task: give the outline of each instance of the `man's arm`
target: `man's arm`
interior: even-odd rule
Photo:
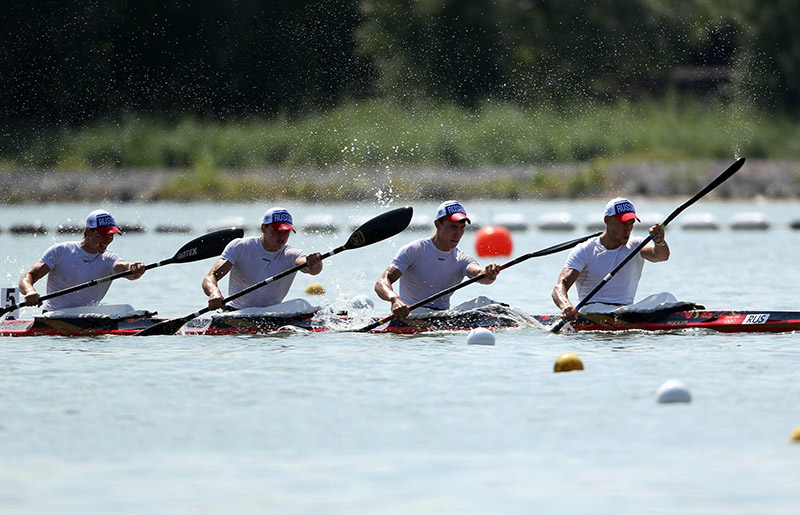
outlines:
[[[653,262],[658,262],[667,261],[670,256],[670,250],[668,245],[665,240],[665,232],[664,228],[661,224],[657,224],[649,228],[649,232],[652,236],[653,245],[647,245],[641,250],[641,254],[644,259]]]
[[[318,253],[313,253],[306,256],[302,256],[296,259],[296,265],[300,265],[307,264],[305,268],[301,269],[302,272],[312,275],[318,275],[322,270],[322,263],[321,254],[317,252]]]
[[[572,286],[580,275],[580,271],[565,267],[562,270],[556,284],[553,289],[551,296],[556,306],[561,310],[562,316],[566,321],[571,321],[577,319],[577,311],[572,304],[568,296],[568,291]]]
[[[36,282],[46,275],[51,270],[49,266],[42,261],[38,261],[23,275],[19,282],[19,289],[24,298],[25,304],[29,306],[39,306],[42,304],[39,293],[36,290],[33,285]]]
[[[218,281],[222,279],[232,268],[232,263],[223,258],[219,258],[214,264],[202,281],[202,288],[205,294],[209,297],[208,304],[209,309],[214,310],[222,308],[224,304],[222,301],[223,297],[218,285]]]
[[[391,302],[391,311],[396,318],[406,318],[410,312],[408,306],[404,303],[400,297],[393,289],[392,285],[402,276],[402,272],[390,265],[384,272],[375,285],[375,291],[380,299]]]
[[[125,278],[131,280],[135,280],[141,277],[145,273],[146,269],[144,263],[140,262],[130,262],[123,260],[119,260],[114,263],[113,268],[116,273],[120,273],[130,271],[133,273]]]
[[[482,274],[486,274],[486,277],[478,281],[481,284],[486,284],[484,285],[492,284],[495,280],[500,271],[500,266],[496,264],[488,264],[485,268],[478,265],[470,264],[467,269],[467,277],[472,278]]]

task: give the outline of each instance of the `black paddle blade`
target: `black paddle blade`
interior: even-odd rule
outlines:
[[[189,242],[179,249],[172,259],[173,263],[187,263],[202,260],[221,255],[228,243],[234,239],[243,237],[245,231],[240,228],[234,228],[220,230],[201,236]]]
[[[378,242],[391,237],[401,232],[410,224],[413,213],[413,207],[403,207],[391,210],[375,217],[364,223],[353,232],[348,240],[343,246],[343,250],[348,250],[358,248]]]
[[[180,330],[182,326],[195,317],[195,314],[184,317],[167,320],[157,323],[134,334],[134,336],[149,336],[170,335],[174,335]]]

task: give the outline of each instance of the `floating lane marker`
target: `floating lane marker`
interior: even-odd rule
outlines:
[[[634,230],[645,233],[647,233],[652,226],[660,223],[664,219],[664,215],[657,213],[646,213],[646,214],[639,216],[641,223],[636,223],[634,226]]]
[[[567,352],[560,355],[556,360],[554,366],[554,372],[565,372],[579,370],[584,370],[583,363],[577,355],[571,352]]]
[[[491,220],[491,225],[502,226],[511,231],[526,231],[529,229],[529,225],[524,216],[520,213],[500,213],[493,216]]]
[[[128,233],[142,233],[146,232],[144,227],[138,224],[126,224],[122,223],[118,225],[120,230],[123,234]]]
[[[302,229],[305,234],[334,234],[339,232],[340,228],[336,223],[333,216],[329,214],[315,218],[315,220],[301,224]]]
[[[763,214],[758,212],[746,212],[744,213],[739,213],[733,216],[731,220],[731,229],[736,230],[765,230],[769,229],[770,225]]]
[[[571,231],[575,229],[576,225],[572,220],[569,214],[565,212],[558,212],[554,213],[546,213],[538,217],[536,224],[539,230],[546,231]]]
[[[243,217],[239,216],[235,217],[225,218],[212,222],[207,225],[207,232],[212,232],[223,229],[238,228],[243,228],[247,233],[247,229],[245,227],[245,221]],[[260,233],[260,226],[258,231]]]
[[[17,235],[34,235],[47,234],[47,229],[45,229],[40,221],[36,221],[32,223],[12,225],[9,229],[9,233]]]
[[[570,231],[580,225],[590,232],[604,231],[605,227],[601,216],[594,214],[587,215],[582,224],[575,224],[568,213],[549,213],[539,217],[535,227],[543,231]],[[761,212],[738,213],[731,218],[730,228],[734,230],[770,230],[773,224]],[[719,230],[720,225],[711,213],[692,213],[685,215],[685,221],[680,227],[685,230]],[[523,232],[529,230],[530,226],[521,213],[503,213],[492,217],[491,225],[504,227],[511,232]],[[299,224],[305,234],[335,234],[344,229],[334,222],[331,215],[324,215],[320,220]],[[260,233],[260,226],[246,226],[242,217],[231,217],[209,223],[206,227],[207,232],[231,228],[242,228],[247,232]],[[10,225],[6,230],[13,234],[47,234],[51,232],[39,222]],[[187,234],[195,231],[190,225],[178,223],[156,224],[152,229],[153,233],[166,234]],[[640,216],[641,222],[634,225],[634,230],[644,232],[662,219],[662,215],[650,213]],[[56,226],[53,231],[58,234],[81,234],[84,228],[82,224],[76,224],[67,221]],[[426,232],[432,229],[432,221],[422,218],[414,218],[406,231]],[[147,232],[148,228],[135,224],[120,224],[120,228],[125,232]],[[783,223],[790,229],[800,231],[800,217]],[[466,225],[468,231],[478,231],[483,225],[476,223]],[[350,229],[355,230],[359,223],[350,223]]]
[[[658,389],[656,393],[656,398],[658,403],[662,403],[691,402],[691,395],[686,384],[678,380],[672,379],[663,383]]]
[[[709,213],[690,213],[685,216],[684,222],[681,224],[681,228],[685,230],[716,230],[720,228],[713,215]]]
[[[156,233],[167,234],[187,234],[192,232],[192,228],[188,225],[178,224],[172,223],[174,224],[165,224],[156,226],[155,231]]]
[[[70,223],[60,224],[55,231],[59,234],[79,234],[83,233],[84,227],[78,225],[74,225]]]
[[[602,213],[599,215],[594,213],[586,216],[584,224],[585,224],[585,229],[590,232],[594,232],[601,231],[605,230],[605,225],[603,220]]]

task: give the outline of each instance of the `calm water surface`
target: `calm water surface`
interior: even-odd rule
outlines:
[[[210,337],[4,338],[0,352],[0,511],[26,513],[193,512],[356,513],[795,513],[800,507],[800,445],[788,442],[792,429],[800,424],[799,335],[723,335],[704,332],[554,335],[530,327],[496,332],[496,346],[468,346],[465,333],[406,336],[350,334],[283,334],[275,336]],[[798,310],[800,234],[787,226],[800,215],[800,203],[700,202],[667,228],[673,256],[668,263],[646,265],[638,297],[663,290],[714,309]],[[254,228],[267,205],[126,205],[108,206],[119,222],[151,227],[170,222],[192,225],[192,235],[130,234],[117,238],[111,248],[127,258],[152,263],[172,256],[178,248],[220,220],[241,215]],[[344,308],[356,294],[370,295],[380,315],[388,311],[372,294],[372,285],[401,244],[426,234],[408,232],[372,247],[345,252],[327,260],[321,276],[299,275],[290,296]],[[151,269],[140,281],[115,281],[105,301],[154,310],[167,317],[186,315],[206,305],[199,283],[213,261]],[[70,236],[12,236],[6,227],[39,218],[48,229],[72,219],[81,222],[94,205],[1,206],[4,285],[13,285],[50,244]],[[530,260],[504,271],[493,286],[474,285],[455,293],[455,303],[482,293],[531,312],[554,312],[549,293],[567,254]],[[351,221],[378,214],[379,206],[288,205],[299,227],[328,214],[345,229],[334,235],[293,234],[291,242],[302,249],[326,251],[347,241]],[[493,214],[521,212],[532,222],[546,212],[567,211],[581,225],[604,201],[573,203],[466,203],[473,220],[487,223]],[[584,227],[571,232],[514,232],[515,256],[586,234]],[[653,392],[671,377],[686,382],[694,396],[691,404],[658,405]],[[774,223],[768,231],[732,231],[727,225],[734,213],[760,210]],[[723,227],[717,231],[682,231],[681,218],[692,212],[711,212]],[[554,358],[567,351],[578,353],[586,368],[583,372],[553,374]],[[639,200],[638,212],[666,215],[684,200]],[[326,286],[325,296],[307,297],[303,289],[314,280]],[[414,204],[418,216],[431,217],[435,204]],[[473,251],[475,233],[467,233],[461,248]]]

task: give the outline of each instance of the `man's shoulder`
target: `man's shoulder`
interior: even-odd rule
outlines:
[[[472,255],[468,254],[460,249],[461,248],[457,247],[452,250],[456,253],[455,254],[457,259],[460,260],[466,260],[471,262],[473,261],[477,262],[477,258],[473,257]]]
[[[599,237],[594,237],[580,243],[571,249],[568,254],[565,267],[570,269],[579,270],[592,261],[600,246]]]
[[[302,255],[306,255],[304,251],[298,248],[292,246],[286,243],[278,252],[287,255],[287,256],[298,257]]]
[[[414,240],[403,245],[399,250],[399,252],[406,252],[414,250],[420,250],[425,248],[429,245],[433,246],[433,244],[430,238],[419,238],[421,239]]]
[[[54,244],[46,249],[45,254],[61,253],[66,252],[73,252],[81,248],[80,246],[80,242],[74,241],[68,241]]]
[[[646,237],[644,236],[630,236],[628,244],[633,247],[634,247],[638,245],[643,241],[644,241]]]
[[[227,244],[226,248],[245,248],[253,246],[260,246],[260,237],[256,236],[252,236],[250,237],[245,237],[237,238],[232,240]]]
[[[578,244],[572,249],[571,253],[574,254],[585,251],[589,249],[594,249],[601,245],[599,236],[595,236],[584,241]]]

